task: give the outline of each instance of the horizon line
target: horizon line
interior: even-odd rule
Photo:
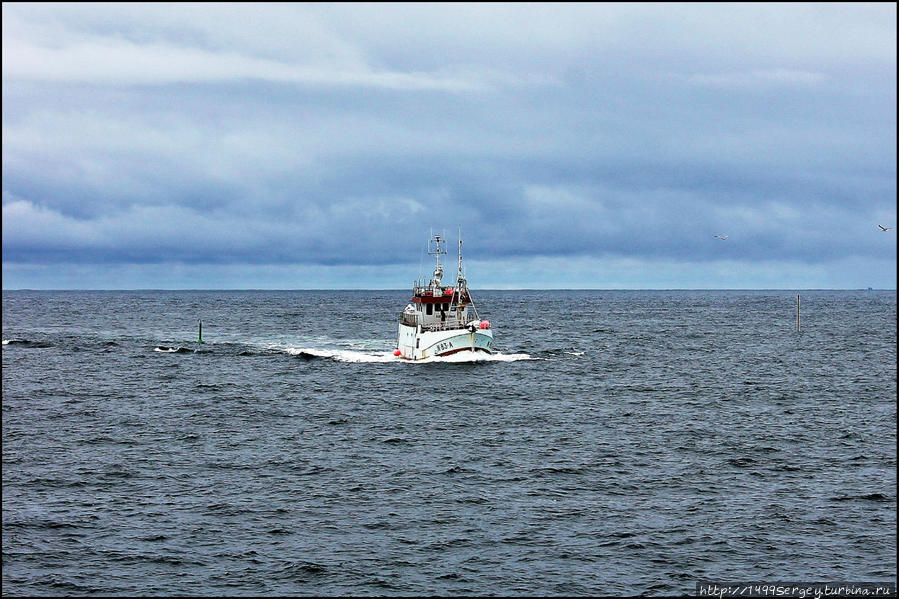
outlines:
[[[887,288],[859,287],[747,287],[743,288],[733,287],[635,287],[631,288],[621,287],[610,288],[590,287],[512,287],[494,288],[486,287],[474,290],[487,292],[502,291],[897,291],[897,287]],[[258,291],[357,291],[361,292],[372,291],[409,291],[405,288],[245,288],[61,288],[25,288],[0,289],[1,292],[14,291],[167,291],[173,292],[188,291],[217,292]]]

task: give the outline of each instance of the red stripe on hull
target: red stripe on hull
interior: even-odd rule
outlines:
[[[469,351],[471,350],[470,346],[465,348],[461,348],[440,354],[436,354],[431,357],[443,357],[447,356],[463,351]],[[492,355],[492,352],[485,349],[479,347],[475,347],[474,350],[479,351]],[[397,357],[404,360],[412,361],[416,361],[414,358],[410,358],[403,355]]]
[[[476,351],[481,351],[488,354],[492,354],[487,350],[480,347],[473,347],[475,348],[467,347],[456,349],[440,354],[434,354],[439,357],[443,357],[463,351],[470,351],[473,349]]]

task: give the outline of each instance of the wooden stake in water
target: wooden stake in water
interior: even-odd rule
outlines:
[[[801,332],[800,313],[800,294],[797,294],[797,332]]]
[[[198,336],[198,340],[197,342],[201,344],[203,343],[202,336],[202,320],[199,320],[198,326],[199,326]]]

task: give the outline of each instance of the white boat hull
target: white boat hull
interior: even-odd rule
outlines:
[[[489,328],[475,328],[473,332],[468,329],[453,329],[433,331],[421,331],[419,327],[408,326],[400,323],[398,331],[397,346],[402,358],[412,360],[421,360],[437,356],[446,356],[462,351],[476,351],[488,353],[493,353],[493,331]]]

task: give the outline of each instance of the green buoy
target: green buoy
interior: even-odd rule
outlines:
[[[199,326],[198,339],[197,343],[201,343],[200,344],[204,343],[202,339],[202,320],[199,320]]]

